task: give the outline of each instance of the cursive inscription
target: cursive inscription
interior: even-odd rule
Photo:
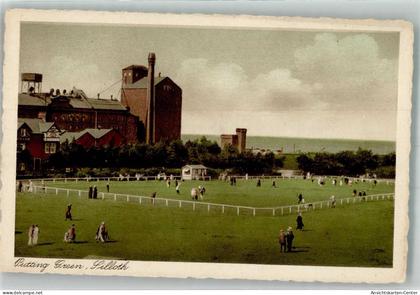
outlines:
[[[53,269],[62,270],[88,270],[111,271],[126,271],[129,267],[129,261],[107,260],[96,260],[92,262],[80,263],[74,263],[70,261],[63,259],[59,259],[52,262],[43,262],[42,260],[26,258],[19,258],[15,260],[14,266],[17,268],[28,268],[33,269],[42,273],[47,270]]]

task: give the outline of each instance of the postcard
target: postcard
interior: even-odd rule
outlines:
[[[91,275],[300,281],[388,283],[404,281],[407,263],[409,221],[408,217],[413,31],[411,23],[401,20],[355,20],[318,18],[177,14],[16,9],[6,12],[1,159],[1,193],[0,270],[7,272],[50,273],[77,275]]]

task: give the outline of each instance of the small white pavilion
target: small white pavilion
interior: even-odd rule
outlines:
[[[206,167],[203,165],[186,165],[182,167],[182,179],[185,180],[200,180],[200,179],[204,180],[207,175],[207,167]]]

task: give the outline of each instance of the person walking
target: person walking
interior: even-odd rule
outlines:
[[[279,236],[280,252],[286,252],[286,235],[283,229],[281,229],[280,232]]]
[[[67,221],[67,219],[73,220],[72,219],[72,211],[71,213],[72,208],[72,204],[68,204],[65,216],[65,221]]]
[[[296,220],[297,224],[297,225],[296,229],[299,230],[301,230],[302,231],[304,226],[303,221],[302,213],[300,212],[299,212]]]
[[[291,227],[289,226],[287,231],[286,238],[287,248],[287,252],[292,252],[293,243],[294,237],[294,235]]]
[[[96,199],[97,199],[98,191],[96,185],[93,187],[93,198]]]
[[[110,184],[111,183],[107,182],[106,187],[108,194],[110,191]]]
[[[33,235],[35,226],[33,224],[29,227],[28,234],[28,246],[32,246],[33,244]]]
[[[33,230],[32,244],[35,245],[37,245],[38,239],[38,238],[40,231],[38,225],[35,225],[34,229]]]

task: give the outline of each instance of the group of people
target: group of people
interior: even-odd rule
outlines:
[[[95,237],[95,241],[104,243],[110,240],[109,236],[108,231],[105,225],[105,222],[102,222],[97,229]],[[64,242],[69,243],[74,243],[76,240],[76,228],[75,224],[72,224],[70,228],[65,232],[64,237]],[[33,243],[36,244],[36,243],[37,242]]]
[[[92,187],[92,186],[89,187],[88,196],[89,199],[97,199],[98,194],[98,190],[96,186],[96,185]],[[107,189],[109,190],[109,183]]]
[[[38,236],[40,232],[39,227],[37,224],[33,224],[29,227],[28,234],[28,246],[32,246],[37,245],[38,241]]]
[[[292,227],[289,226],[286,232],[282,229],[281,228],[278,240],[279,239],[280,248],[280,252],[292,252],[294,236],[293,232]]]
[[[199,197],[201,201],[202,199],[203,201],[204,195],[206,191],[205,187],[200,185],[198,188],[193,187],[191,190],[191,198],[194,200],[198,200]]]

